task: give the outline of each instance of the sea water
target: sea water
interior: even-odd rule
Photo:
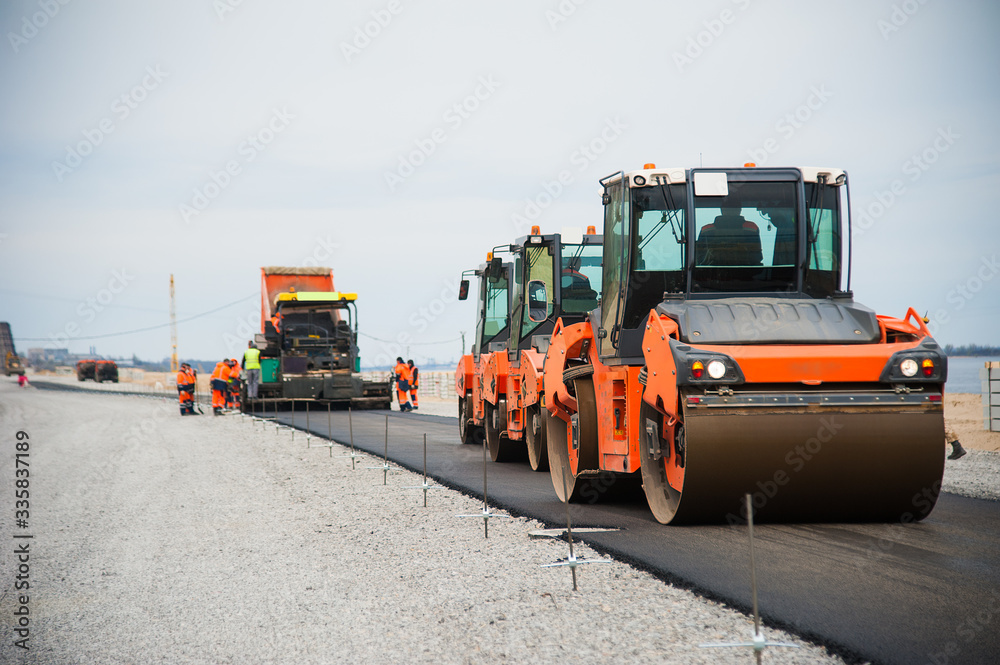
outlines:
[[[948,358],[948,377],[945,389],[947,393],[966,393],[981,394],[981,380],[979,376],[979,370],[983,368],[986,362],[1000,362],[1000,356],[953,356]]]

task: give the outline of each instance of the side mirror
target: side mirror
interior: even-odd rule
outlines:
[[[527,299],[529,319],[533,322],[543,322],[548,316],[548,305],[546,288],[544,282],[538,280],[529,282],[527,292]]]
[[[468,299],[469,287],[470,284],[468,279],[463,279],[460,283],[458,298],[461,301]]]
[[[487,271],[487,275],[490,281],[496,281],[501,278],[503,273],[502,262],[499,257],[494,257],[490,262]]]

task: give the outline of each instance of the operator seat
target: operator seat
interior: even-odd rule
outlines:
[[[754,223],[747,220],[741,215],[741,207],[722,207],[722,214],[716,217],[713,223],[705,226],[701,229],[696,244],[696,263],[701,266],[762,266],[762,254],[759,228]]]

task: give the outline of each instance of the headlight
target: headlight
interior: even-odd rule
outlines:
[[[915,359],[907,358],[900,363],[900,372],[906,377],[912,377],[916,375],[919,368]]]
[[[720,379],[726,374],[726,368],[724,363],[718,360],[711,360],[707,366],[708,375],[713,379]]]

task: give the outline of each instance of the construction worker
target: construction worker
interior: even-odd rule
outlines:
[[[419,385],[419,370],[414,364],[413,359],[408,359],[407,364],[411,372],[410,391],[410,397],[412,401],[412,408],[417,411],[418,407],[418,395],[417,393]]]
[[[410,385],[411,375],[409,367],[401,357],[397,357],[397,363],[393,370],[397,387],[397,395],[401,413],[413,410],[413,408],[410,404],[408,398],[408,393],[410,389]]]
[[[228,383],[229,369],[227,365],[227,359],[222,359],[215,367],[211,376],[212,400],[213,415],[220,415],[225,405],[225,393],[228,388]]]
[[[234,409],[239,409],[240,383],[240,367],[235,358],[228,360],[229,372],[229,380],[228,378],[229,389],[227,393],[227,407]]]
[[[180,415],[195,415],[193,404],[194,388],[194,376],[188,363],[182,363],[176,375],[176,383],[179,394]]]
[[[251,340],[244,354],[242,366],[245,371],[247,386],[247,395],[248,399],[256,399],[258,394],[258,387],[260,380],[261,371],[260,358],[260,351],[256,347]]]
[[[962,457],[966,454],[966,451],[959,441],[957,436],[954,432],[948,425],[946,420],[945,425],[945,438],[946,444],[951,445],[952,449],[951,454],[946,458],[950,460],[956,460]]]

